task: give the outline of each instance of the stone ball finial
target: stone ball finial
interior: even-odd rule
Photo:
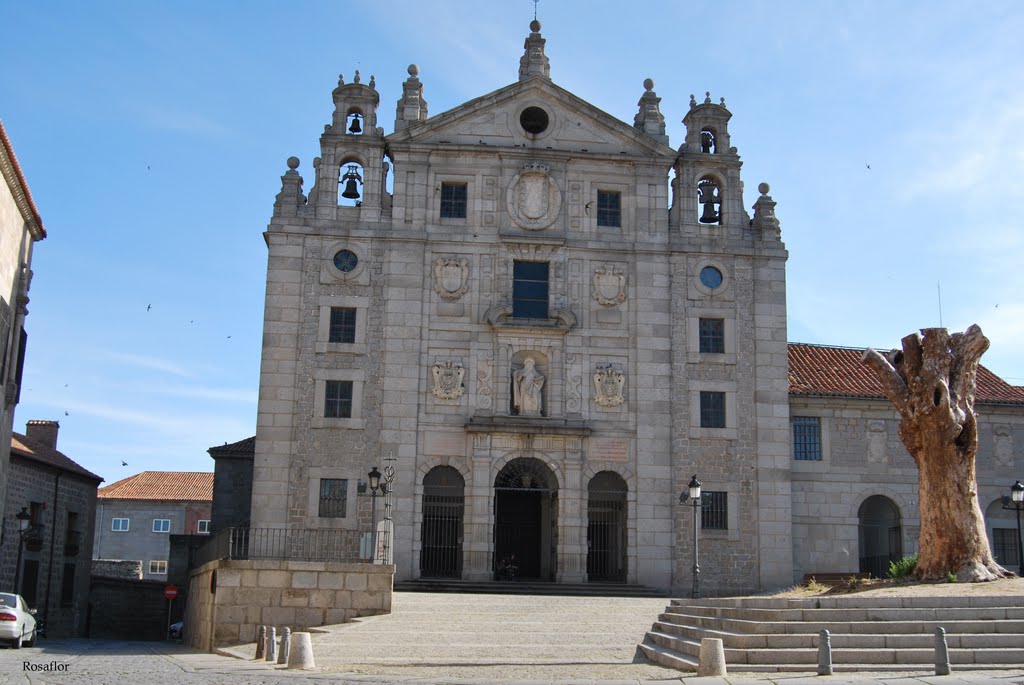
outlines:
[[[410,64],[407,70],[409,75],[414,78],[418,76],[419,72],[419,68],[417,64]]]
[[[313,167],[316,169],[320,168],[319,167],[321,162],[321,158],[318,156],[313,158]]]
[[[769,183],[763,182],[758,185],[758,190],[761,195],[766,195],[770,192],[770,188]]]
[[[531,20],[530,27],[531,31],[535,33],[539,32],[541,28],[541,23],[537,19]]]
[[[654,87],[654,81],[650,78],[644,79],[643,85],[646,91],[652,91]]]
[[[694,94],[690,94],[690,107],[691,109],[695,107],[696,107],[696,102]]]
[[[711,102],[710,95],[710,91],[706,91],[706,97],[704,103],[705,104],[710,104]]]
[[[294,170],[298,168],[300,164],[299,158],[295,156],[290,156],[287,160],[287,165],[289,169]]]

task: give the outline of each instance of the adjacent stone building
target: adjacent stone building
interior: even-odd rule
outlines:
[[[59,425],[56,421],[28,421],[25,435],[14,433],[11,442],[3,532],[3,554],[0,558],[0,586],[23,595],[30,607],[38,609],[37,617],[46,623],[49,635],[57,637],[80,637],[86,635],[93,531],[97,489],[103,478],[88,471],[56,449]],[[22,533],[19,529],[19,515],[26,520],[27,527]]]
[[[116,560],[142,560],[144,580],[167,580],[170,554],[170,535],[209,535],[213,489],[213,472],[167,472],[145,471],[100,489],[98,495],[95,538],[93,559]]]
[[[0,396],[0,445],[9,445],[12,435],[15,407],[19,400],[27,337],[24,326],[29,299],[28,294],[32,276],[31,264],[35,243],[46,238],[47,234],[15,154],[6,130],[0,120],[0,170],[4,183],[0,185]],[[7,461],[0,458],[0,511],[7,509],[2,499],[6,494]]]
[[[741,162],[724,99],[673,97],[669,111],[682,113],[686,139],[671,147],[659,98],[650,79],[643,83],[632,124],[617,120],[554,83],[537,21],[526,38],[516,82],[430,118],[418,67],[410,65],[390,135],[384,133],[374,76],[340,77],[307,186],[291,157],[265,238],[269,252],[258,419],[254,448],[251,525],[266,528],[364,530],[372,498],[360,497],[372,466],[396,468],[393,550],[398,579],[444,577],[470,580],[528,578],[562,583],[614,581],[677,589],[690,587],[694,511],[679,500],[694,473],[702,480],[702,583],[707,592],[727,593],[789,586],[803,572],[857,570],[858,506],[873,495],[886,496],[913,517],[906,482],[897,489],[881,462],[899,460],[892,412],[881,401],[852,393],[793,392],[792,347],[787,347],[785,250],[768,185],[762,183],[750,212],[744,207]],[[1011,387],[994,431],[1012,462],[1024,397]],[[798,418],[819,418],[820,459],[795,459],[793,430],[814,431]],[[903,550],[915,545],[910,525],[900,528]],[[985,476],[992,488],[1009,472]],[[850,470],[833,479],[832,466]]]

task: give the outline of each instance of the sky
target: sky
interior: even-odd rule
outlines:
[[[418,63],[431,116],[514,82],[535,6],[532,0],[312,2],[0,2],[0,113],[49,235],[34,252],[25,376],[14,430],[34,418],[60,421],[59,449],[110,483],[145,470],[213,470],[207,449],[255,434],[267,252],[263,237],[289,156],[299,156],[307,190],[339,73],[374,75],[381,100],[377,120],[389,133],[408,64]],[[788,251],[789,341],[887,349],[918,329],[940,325],[960,331],[977,322],[992,342],[981,363],[1014,384],[1024,385],[1024,237],[1020,217],[1024,201],[1024,109],[1024,6],[1017,0],[977,4],[943,0],[814,2],[715,0],[624,2],[539,0],[537,10],[555,83],[630,124],[647,77],[654,79],[673,148],[681,146],[690,94],[727,98],[732,142],[743,159],[744,206],[753,206],[759,182],[769,182]]]

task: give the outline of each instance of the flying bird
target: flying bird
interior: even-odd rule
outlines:
[[[869,170],[871,170],[871,168],[870,164],[866,163],[865,164],[866,168]]]
[[[148,304],[147,307],[147,312],[151,310],[151,304]]]
[[[128,466],[128,463],[124,461],[121,462],[122,466]]]

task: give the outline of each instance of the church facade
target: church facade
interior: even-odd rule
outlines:
[[[397,578],[533,579],[562,583],[609,581],[677,589],[690,587],[695,509],[680,500],[694,474],[704,486],[700,518],[702,587],[717,594],[785,587],[803,572],[855,570],[865,550],[833,554],[815,503],[835,486],[825,468],[842,463],[835,433],[844,407],[872,401],[874,414],[851,420],[881,421],[881,456],[896,449],[894,413],[872,397],[808,391],[793,405],[786,313],[785,248],[766,183],[749,212],[744,207],[740,157],[729,136],[730,113],[723,100],[690,97],[682,145],[670,147],[655,84],[644,81],[633,123],[621,122],[553,83],[539,23],[533,22],[524,46],[518,81],[431,118],[417,66],[410,66],[390,135],[379,125],[376,80],[340,78],[308,186],[291,157],[265,238],[269,252],[259,406],[253,473],[251,526],[267,528],[366,530],[371,508],[364,481],[371,468],[393,458],[394,534],[391,543]],[[847,537],[863,535],[854,498],[878,493],[862,481],[830,515]],[[820,419],[801,423],[800,436],[817,434],[817,458],[795,460],[792,415]],[[1007,440],[1021,444],[1021,421],[1006,419]],[[899,552],[917,544],[908,526]],[[902,494],[905,518],[914,516],[912,500]],[[1006,404],[1024,403],[1011,386]]]

